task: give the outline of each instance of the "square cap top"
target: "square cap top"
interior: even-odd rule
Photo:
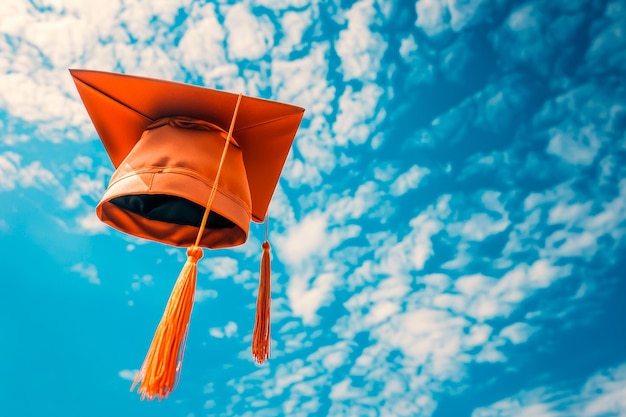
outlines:
[[[239,94],[181,83],[109,72],[71,69],[71,74],[88,113],[101,140],[115,168],[119,166],[139,140],[147,127],[158,119],[174,116],[184,116],[207,121],[228,132]],[[303,116],[304,109],[295,105],[246,96],[242,97],[232,136],[242,150],[252,203],[252,219],[257,222],[263,221],[290,149]]]

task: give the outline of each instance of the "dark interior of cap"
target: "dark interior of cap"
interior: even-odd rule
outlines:
[[[110,200],[110,202],[120,208],[131,212],[151,220],[161,221],[175,224],[199,227],[205,211],[204,207],[181,197],[161,194],[137,194],[117,197]],[[236,225],[231,221],[217,213],[211,211],[208,218],[206,228],[216,229],[231,228]]]

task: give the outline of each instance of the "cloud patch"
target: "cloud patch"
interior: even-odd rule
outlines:
[[[73,265],[70,269],[70,271],[74,272],[79,274],[81,278],[85,279],[91,284],[96,285],[100,285],[101,283],[96,266],[92,264],[88,263],[80,263]]]

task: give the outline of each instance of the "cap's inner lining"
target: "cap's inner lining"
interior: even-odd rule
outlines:
[[[181,197],[162,194],[134,194],[113,198],[109,202],[120,208],[131,212],[137,214],[150,220],[161,221],[176,224],[200,227],[201,221],[205,211],[204,207]],[[207,221],[207,228],[217,229],[230,228],[235,227],[234,223],[221,215],[211,211]]]

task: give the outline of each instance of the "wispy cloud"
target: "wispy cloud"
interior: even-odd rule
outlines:
[[[15,189],[18,185],[24,188],[31,187],[41,189],[46,187],[50,187],[56,190],[59,184],[54,174],[49,170],[43,167],[41,161],[34,161],[25,166],[22,166],[22,156],[12,151],[8,151],[0,154],[0,191],[9,191]]]
[[[409,170],[399,175],[393,182],[390,187],[390,193],[394,196],[399,196],[404,194],[409,190],[417,188],[422,180],[430,173],[430,169],[413,165]]]
[[[432,37],[440,35],[448,30],[452,30],[456,32],[460,31],[467,27],[478,23],[486,17],[486,12],[489,7],[493,7],[489,2],[482,0],[475,0],[464,2],[458,2],[446,0],[418,0],[415,5],[417,16],[416,26],[422,29],[427,35]]]
[[[200,303],[208,299],[213,299],[217,298],[218,294],[217,290],[209,289],[197,288],[195,294],[195,299],[194,297],[195,302]]]
[[[382,23],[372,0],[366,0],[354,3],[351,9],[346,12],[347,28],[340,32],[335,48],[342,62],[342,72],[344,80],[357,79],[363,81],[374,81],[381,69],[382,58],[387,48],[387,43],[381,34],[372,29],[377,24]]]
[[[224,327],[214,327],[209,329],[210,335],[216,338],[229,338],[237,335],[238,327],[236,323],[230,320]]]
[[[86,279],[90,283],[96,285],[100,285],[101,283],[96,266],[92,264],[88,263],[79,263],[72,266],[70,270],[79,274],[82,278]]]
[[[100,220],[96,215],[95,210],[91,209],[88,212],[81,216],[76,218],[76,222],[80,229],[82,231],[88,234],[97,234],[106,232],[108,229],[106,225],[100,221]]]
[[[225,17],[224,25],[226,30],[227,50],[228,56],[231,60],[236,61],[245,59],[250,60],[257,60],[264,56],[273,45],[273,40],[275,36],[275,29],[269,19],[257,18],[245,4],[241,3],[234,6],[229,10]]]
[[[118,376],[123,379],[129,381],[134,381],[139,371],[138,369],[123,369],[118,372]]]
[[[484,417],[496,415],[501,417],[516,416],[566,417],[564,416],[587,417],[606,415],[620,416],[626,413],[626,365],[622,365],[616,367],[603,370],[589,377],[583,385],[565,390],[554,387],[544,386],[527,391],[523,391],[511,397],[499,401],[487,407],[478,408],[472,413],[472,417]]]

